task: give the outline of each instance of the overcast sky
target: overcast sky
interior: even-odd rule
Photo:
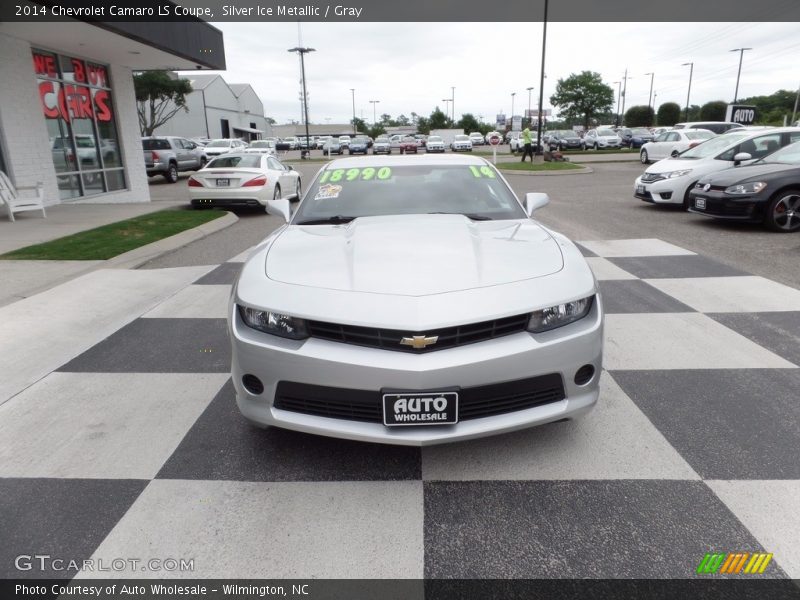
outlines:
[[[376,113],[428,115],[437,106],[443,109],[454,85],[456,117],[468,112],[493,123],[497,113],[511,114],[511,94],[515,91],[514,114],[521,114],[528,106],[528,87],[533,86],[532,108],[538,103],[542,32],[542,23],[302,23],[302,44],[317,50],[305,56],[310,118],[311,123],[348,123],[352,114],[351,88],[355,88],[356,115],[372,123],[374,106],[368,100],[379,100]],[[614,90],[628,68],[626,107],[648,103],[651,77],[645,73],[653,72],[656,106],[669,100],[685,106],[690,68],[681,63],[694,62],[690,103],[699,105],[712,100],[733,101],[739,57],[733,48],[752,47],[744,56],[738,97],[773,93],[779,89],[797,90],[800,83],[800,40],[797,23],[549,23],[543,107],[550,108],[549,96],[553,93],[558,79],[583,70],[597,71]],[[265,115],[275,118],[279,124],[301,119],[299,59],[286,50],[298,45],[298,24],[262,23],[212,23],[224,32],[227,71],[221,73],[228,83],[250,83],[264,102]]]

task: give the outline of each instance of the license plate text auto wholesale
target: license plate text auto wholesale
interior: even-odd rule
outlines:
[[[458,423],[458,392],[451,391],[445,392],[427,392],[409,391],[411,392],[383,393],[384,425],[389,426],[445,425]]]
[[[228,179],[216,179],[216,186],[219,187],[228,187],[230,184],[230,180]]]
[[[706,200],[707,199],[699,197],[695,199],[695,208],[700,209],[705,209],[706,207]]]

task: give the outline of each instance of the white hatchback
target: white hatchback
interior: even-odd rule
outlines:
[[[776,128],[765,131],[755,132],[734,130],[711,139],[674,157],[662,160],[650,166],[634,183],[634,196],[646,202],[683,205],[687,209],[689,202],[689,192],[700,179],[708,174],[735,166],[751,163],[790,143],[800,140],[800,128]]]

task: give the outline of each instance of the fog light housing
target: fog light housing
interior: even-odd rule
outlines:
[[[589,364],[586,364],[581,367],[578,370],[575,374],[574,379],[575,384],[580,386],[585,385],[590,382],[593,378],[595,373],[595,369],[593,365]]]
[[[264,386],[260,379],[255,376],[251,374],[245,374],[242,378],[242,383],[246,390],[250,393],[254,395],[260,395],[264,390]]]

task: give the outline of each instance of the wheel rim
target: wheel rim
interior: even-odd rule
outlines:
[[[279,199],[281,198],[280,191],[280,187],[276,185],[274,189],[273,198],[275,200]]]
[[[782,230],[791,231],[800,228],[800,194],[794,193],[782,197],[775,205],[773,209],[772,219],[776,226]]]
[[[646,163],[647,161],[647,152],[643,150],[640,154],[640,159],[642,163]]]
[[[298,178],[296,192],[298,201],[300,199],[302,191],[301,186],[301,182]]]
[[[170,180],[177,181],[178,177],[178,173],[177,168],[173,166],[174,167],[171,167],[169,171],[170,176]]]

